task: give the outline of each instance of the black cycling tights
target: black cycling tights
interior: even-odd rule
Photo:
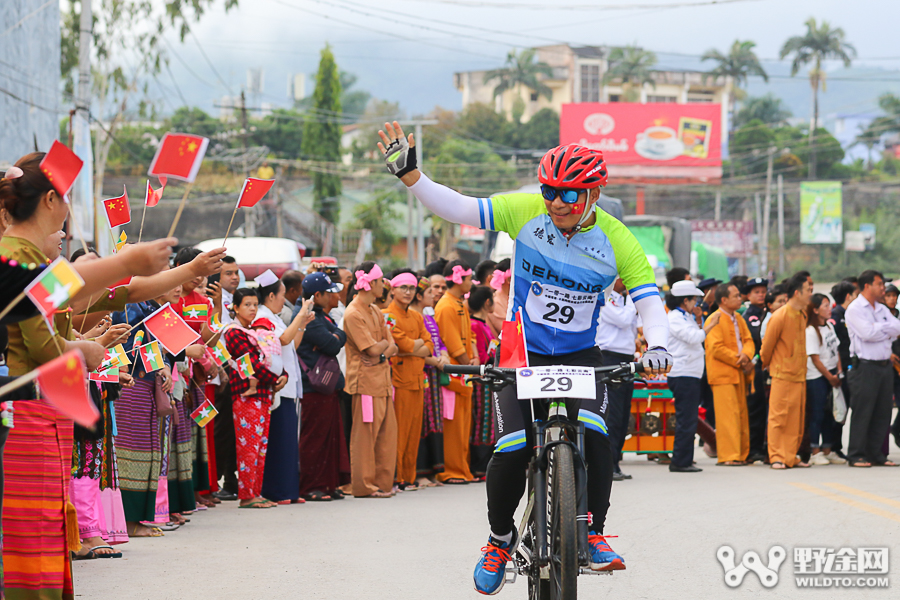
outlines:
[[[494,396],[499,446],[503,446],[503,437],[514,440],[521,437],[523,429],[526,437],[525,443],[510,451],[495,451],[488,466],[486,483],[488,503],[488,516],[492,533],[505,536],[515,528],[514,514],[526,488],[528,463],[533,455],[534,444],[532,426],[531,401],[517,399],[515,386],[508,386]],[[592,531],[602,533],[608,508],[612,482],[613,464],[608,436],[593,429],[585,421],[585,457],[588,467],[588,509],[593,519]],[[563,356],[550,356],[529,354],[529,365],[534,366],[554,365],[595,366],[601,365],[601,353],[596,347],[591,349]],[[608,403],[605,385],[597,384],[597,400],[567,401],[567,414],[574,420],[581,410],[593,422],[599,414],[601,422],[605,422]],[[547,419],[547,401],[534,401],[539,418]]]

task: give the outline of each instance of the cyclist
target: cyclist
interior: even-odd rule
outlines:
[[[668,338],[668,323],[651,268],[640,245],[624,225],[595,205],[607,180],[607,168],[601,153],[578,145],[564,145],[546,152],[537,169],[542,194],[513,193],[487,198],[466,197],[429,179],[417,169],[414,136],[405,137],[400,125],[386,123],[378,147],[383,152],[388,170],[400,178],[424,205],[445,220],[509,234],[514,240],[509,316],[522,307],[530,366],[559,365],[600,366],[601,354],[595,343],[598,315],[604,300],[603,291],[621,276],[638,311],[649,348],[641,359],[647,372],[664,373],[672,367],[673,358],[665,349]],[[495,399],[498,439],[487,473],[488,516],[491,534],[473,574],[476,591],[490,595],[499,592],[505,580],[505,567],[517,543],[514,513],[525,490],[532,439],[530,402],[519,402],[513,385],[499,392]],[[596,400],[569,401],[566,412],[585,424],[585,457],[588,464],[588,508],[592,520],[590,528],[591,569],[600,571],[625,569],[624,559],[612,550],[602,535],[611,489],[613,466],[606,421],[608,399],[604,385],[598,383]],[[535,410],[547,410],[539,402]]]

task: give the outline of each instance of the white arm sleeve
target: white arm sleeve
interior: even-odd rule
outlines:
[[[474,227],[481,228],[481,211],[479,207],[480,199],[463,195],[445,186],[434,182],[420,172],[420,178],[416,183],[408,188],[422,203],[426,207],[439,217],[451,222],[469,225]]]
[[[658,347],[667,348],[669,331],[669,325],[666,313],[659,295],[653,295],[639,299],[634,303],[643,322],[643,332],[649,348]]]

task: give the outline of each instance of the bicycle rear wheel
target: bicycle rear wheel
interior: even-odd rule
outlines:
[[[552,449],[548,500],[550,512],[549,526],[550,534],[549,597],[553,600],[577,600],[578,554],[576,510],[577,505],[573,455],[573,447],[561,443]]]

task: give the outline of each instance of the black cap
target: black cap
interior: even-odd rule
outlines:
[[[768,287],[768,280],[760,277],[756,277],[748,280],[745,286],[740,290],[742,294],[747,294],[755,287],[763,286]]]
[[[705,278],[696,286],[700,289],[705,291],[707,289],[711,287],[717,286],[724,282],[718,279],[712,278]]]

